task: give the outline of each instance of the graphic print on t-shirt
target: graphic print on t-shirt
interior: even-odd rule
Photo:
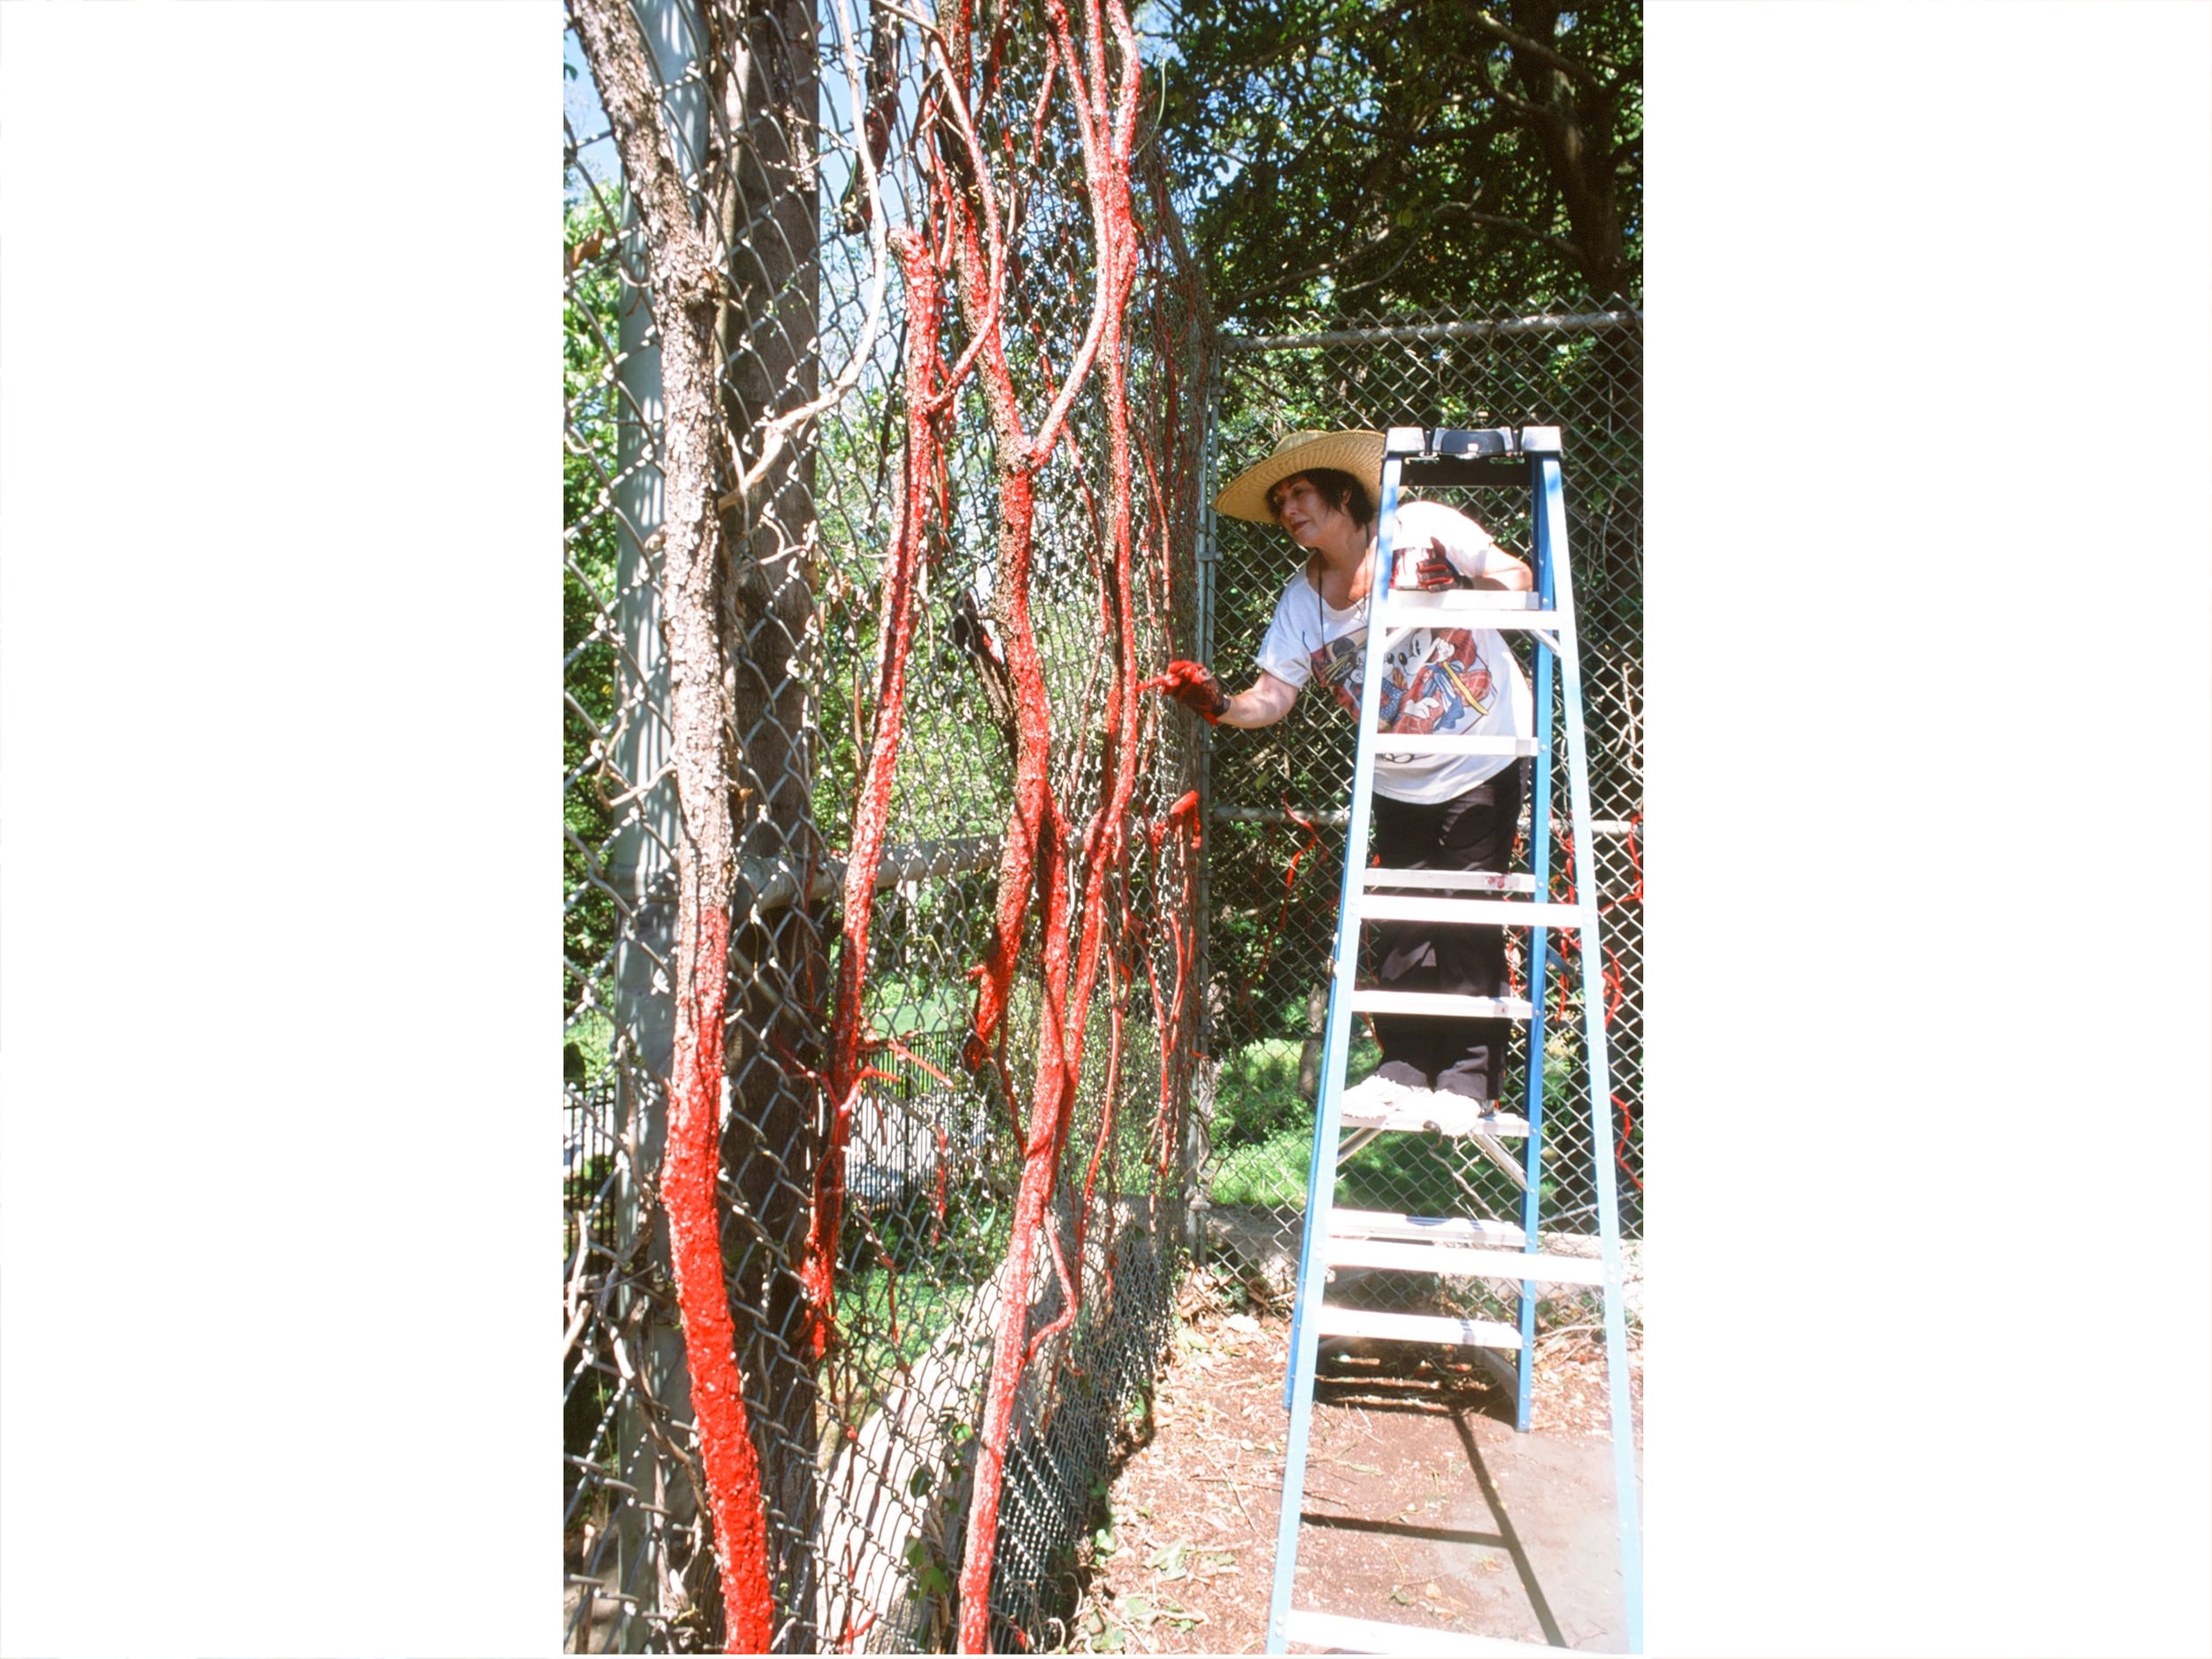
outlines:
[[[1450,733],[1487,713],[1493,703],[1494,678],[1471,631],[1418,631],[1400,639],[1386,649],[1379,729],[1386,733]],[[1330,641],[1309,655],[1311,673],[1349,710],[1356,715],[1365,633],[1360,629]]]
[[[1360,629],[1326,642],[1309,655],[1311,675],[1319,684],[1328,688],[1348,710],[1357,713],[1360,677],[1363,670],[1364,630]]]

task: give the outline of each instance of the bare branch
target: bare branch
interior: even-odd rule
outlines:
[[[733,467],[740,475],[736,487],[716,500],[718,514],[752,498],[784,460],[786,450],[817,417],[839,404],[851,392],[873,354],[881,319],[887,265],[887,228],[880,200],[877,162],[865,140],[855,148],[865,219],[870,227],[870,277],[865,314],[858,342],[826,390],[809,402],[773,417],[764,428],[759,457],[750,468]],[[851,108],[863,108],[862,77],[854,46],[856,21],[839,1],[836,20]]]
[[[1360,251],[1356,250],[1336,258],[1282,274],[1265,283],[1240,291],[1217,303],[1217,309],[1225,313],[1257,297],[1279,291],[1287,287],[1333,273]]]

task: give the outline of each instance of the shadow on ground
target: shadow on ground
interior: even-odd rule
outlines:
[[[1598,1651],[1623,1651],[1625,1640],[1602,1348],[1569,1333],[1540,1356],[1532,1432],[1516,1433],[1509,1393],[1447,1351],[1355,1347],[1327,1360],[1317,1391],[1297,1579],[1297,1605],[1315,1610],[1447,1632]],[[1282,1400],[1289,1321],[1193,1305],[1154,1402],[1152,1433],[1129,1455],[1110,1491],[1111,1522],[1094,1533],[1085,1594],[1066,1648],[1090,1652],[1259,1652],[1263,1647],[1287,1417]]]

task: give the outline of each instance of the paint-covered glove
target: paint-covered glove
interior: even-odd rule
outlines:
[[[1180,659],[1171,661],[1165,672],[1140,685],[1139,691],[1159,691],[1195,711],[1210,723],[1217,723],[1229,705],[1229,699],[1210,671],[1197,662]]]
[[[1441,541],[1432,538],[1421,552],[1413,571],[1418,586],[1424,591],[1434,592],[1461,586],[1461,579],[1456,568],[1451,564]]]

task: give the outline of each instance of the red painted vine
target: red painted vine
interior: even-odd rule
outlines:
[[[735,1336],[723,1271],[716,1186],[728,917],[721,909],[703,908],[699,914],[695,1001],[677,1045],[661,1196],[669,1219],[672,1260],[691,1379],[691,1394],[714,1524],[714,1544],[726,1603],[726,1649],[733,1654],[768,1652],[773,1606],[767,1578],[767,1544],[759,1469],[735,1359]]]
[[[840,971],[826,1083],[832,1114],[828,1142],[818,1169],[807,1250],[800,1275],[810,1302],[806,1343],[810,1358],[821,1359],[833,1333],[835,1269],[842,1215],[844,1165],[855,1101],[864,1075],[860,1061],[864,1027],[862,998],[877,872],[887,831],[903,724],[906,664],[910,651],[915,583],[937,470],[934,437],[938,322],[936,274],[926,241],[910,229],[895,235],[909,298],[906,370],[908,412],[905,465],[900,493],[898,520],[883,582],[880,618],[882,657],[874,732],[859,790],[843,895]]]
[[[957,1643],[964,1653],[990,1648],[989,1587],[1020,1378],[1103,1286],[1086,1283],[1085,1235],[1116,1133],[1127,997],[1141,972],[1161,1041],[1158,1105],[1147,1152],[1156,1175],[1168,1172],[1193,1058],[1178,1035],[1189,1025],[1195,937],[1188,904],[1201,831],[1194,792],[1150,819],[1140,816],[1139,781],[1149,755],[1137,641],[1163,624],[1171,591],[1161,466],[1131,432],[1125,316],[1144,250],[1129,183],[1141,100],[1137,40],[1122,0],[1091,0],[1079,31],[1064,0],[1045,0],[1050,29],[1034,98],[1001,112],[1012,11],[980,42],[964,4],[920,30],[931,57],[913,140],[928,191],[916,223],[895,234],[908,303],[902,394],[906,419],[897,517],[880,594],[881,664],[848,856],[835,1011],[823,1081],[832,1114],[801,1274],[808,1296],[807,1348],[818,1359],[833,1346],[846,1148],[872,1071],[864,1008],[873,883],[888,829],[923,550],[944,513],[941,425],[971,381],[988,414],[996,490],[989,654],[1011,697],[1012,782],[994,910],[963,1058],[1014,1111],[1022,1161],[982,1402],[957,1587]],[[1063,454],[1091,527],[1100,620],[1102,708],[1064,720],[1080,745],[1097,741],[1098,798],[1079,826],[1053,786],[1054,712],[1031,601],[1041,474]],[[1074,128],[1092,232],[1088,318],[1064,357],[1035,325],[1009,316],[1020,260],[1011,176],[1035,169],[1056,120]],[[1101,1109],[1065,1237],[1048,1219],[1068,1160],[1092,1005],[1102,994],[1108,1017]],[[1040,980],[1029,1077],[1015,1078],[1008,1029],[1015,978],[1033,938]],[[1089,386],[1104,441],[1102,488],[1094,488],[1071,415]],[[1148,854],[1157,904],[1140,921],[1129,902],[1132,849]],[[1032,1331],[1039,1271],[1049,1271],[1060,1294],[1055,1317]],[[948,365],[940,348],[948,284],[966,342]],[[1135,480],[1149,484],[1154,518],[1137,525]],[[1166,929],[1167,984],[1155,959],[1153,928]],[[1044,406],[1033,426],[1023,412],[1023,383]],[[943,1160],[933,1209],[942,1222]]]

